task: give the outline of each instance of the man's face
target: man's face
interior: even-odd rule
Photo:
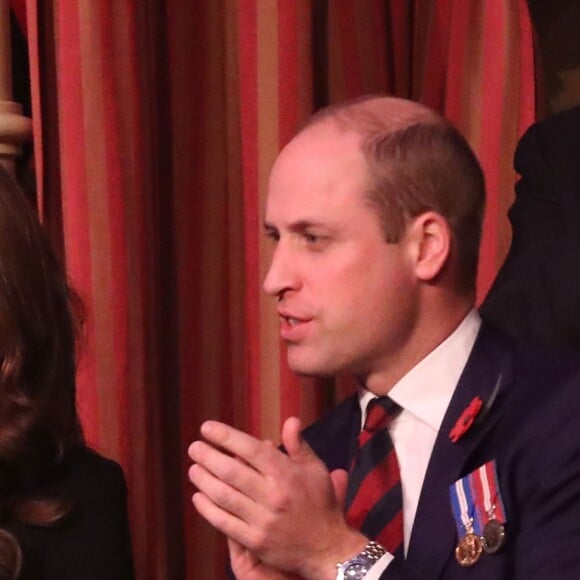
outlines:
[[[266,232],[275,245],[272,263],[264,282],[265,291],[278,298],[277,307],[281,322],[281,336],[287,345],[289,366],[297,373],[312,375],[331,375],[347,372],[363,376],[383,370],[408,344],[417,312],[417,282],[414,274],[412,249],[405,235],[398,244],[386,244],[377,213],[365,200],[364,194],[367,184],[366,168],[355,134],[339,130],[332,121],[324,121],[304,131],[286,147],[277,160],[271,173],[265,223]]]

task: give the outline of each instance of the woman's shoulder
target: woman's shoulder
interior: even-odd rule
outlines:
[[[109,493],[116,488],[123,493],[126,491],[124,474],[119,464],[86,446],[78,446],[68,452],[61,462],[50,471],[48,475],[40,480],[38,492],[51,494],[56,493],[68,495],[72,494],[71,500],[79,495]]]
[[[90,477],[92,476],[117,478],[123,476],[122,470],[119,464],[115,461],[99,453],[93,449],[83,445],[72,449],[65,457],[61,466],[61,471],[66,475],[73,477]]]
[[[43,478],[32,494],[38,497],[64,500],[70,507],[70,512],[62,521],[51,527],[20,526],[15,531],[23,547],[25,562],[25,578],[49,580],[74,579],[99,580],[103,579],[122,580],[133,578],[130,538],[127,516],[127,489],[122,469],[119,464],[87,447],[81,446],[69,452],[58,466]]]

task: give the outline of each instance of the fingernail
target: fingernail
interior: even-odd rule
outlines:
[[[201,426],[200,431],[202,435],[206,436],[210,435],[213,429],[213,422],[211,421],[205,421]]]

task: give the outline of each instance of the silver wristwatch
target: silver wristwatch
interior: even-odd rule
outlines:
[[[371,568],[387,551],[383,546],[374,541],[370,541],[361,552],[357,554],[351,559],[342,563],[337,563],[337,571],[336,580],[362,580]]]

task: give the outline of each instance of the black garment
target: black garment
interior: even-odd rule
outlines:
[[[514,165],[521,177],[516,186],[516,200],[508,213],[514,234],[506,260],[480,310],[483,318],[513,337],[547,345],[580,348],[580,107],[575,107],[531,126],[520,140],[515,155]]]
[[[127,490],[123,474],[119,465],[86,448],[82,448],[72,453],[54,476],[46,479],[34,490],[39,497],[52,497],[64,499],[72,503],[71,514],[56,527],[42,528],[19,524],[11,529],[18,539],[23,550],[24,564],[21,580],[130,580],[134,578],[127,513]]]

